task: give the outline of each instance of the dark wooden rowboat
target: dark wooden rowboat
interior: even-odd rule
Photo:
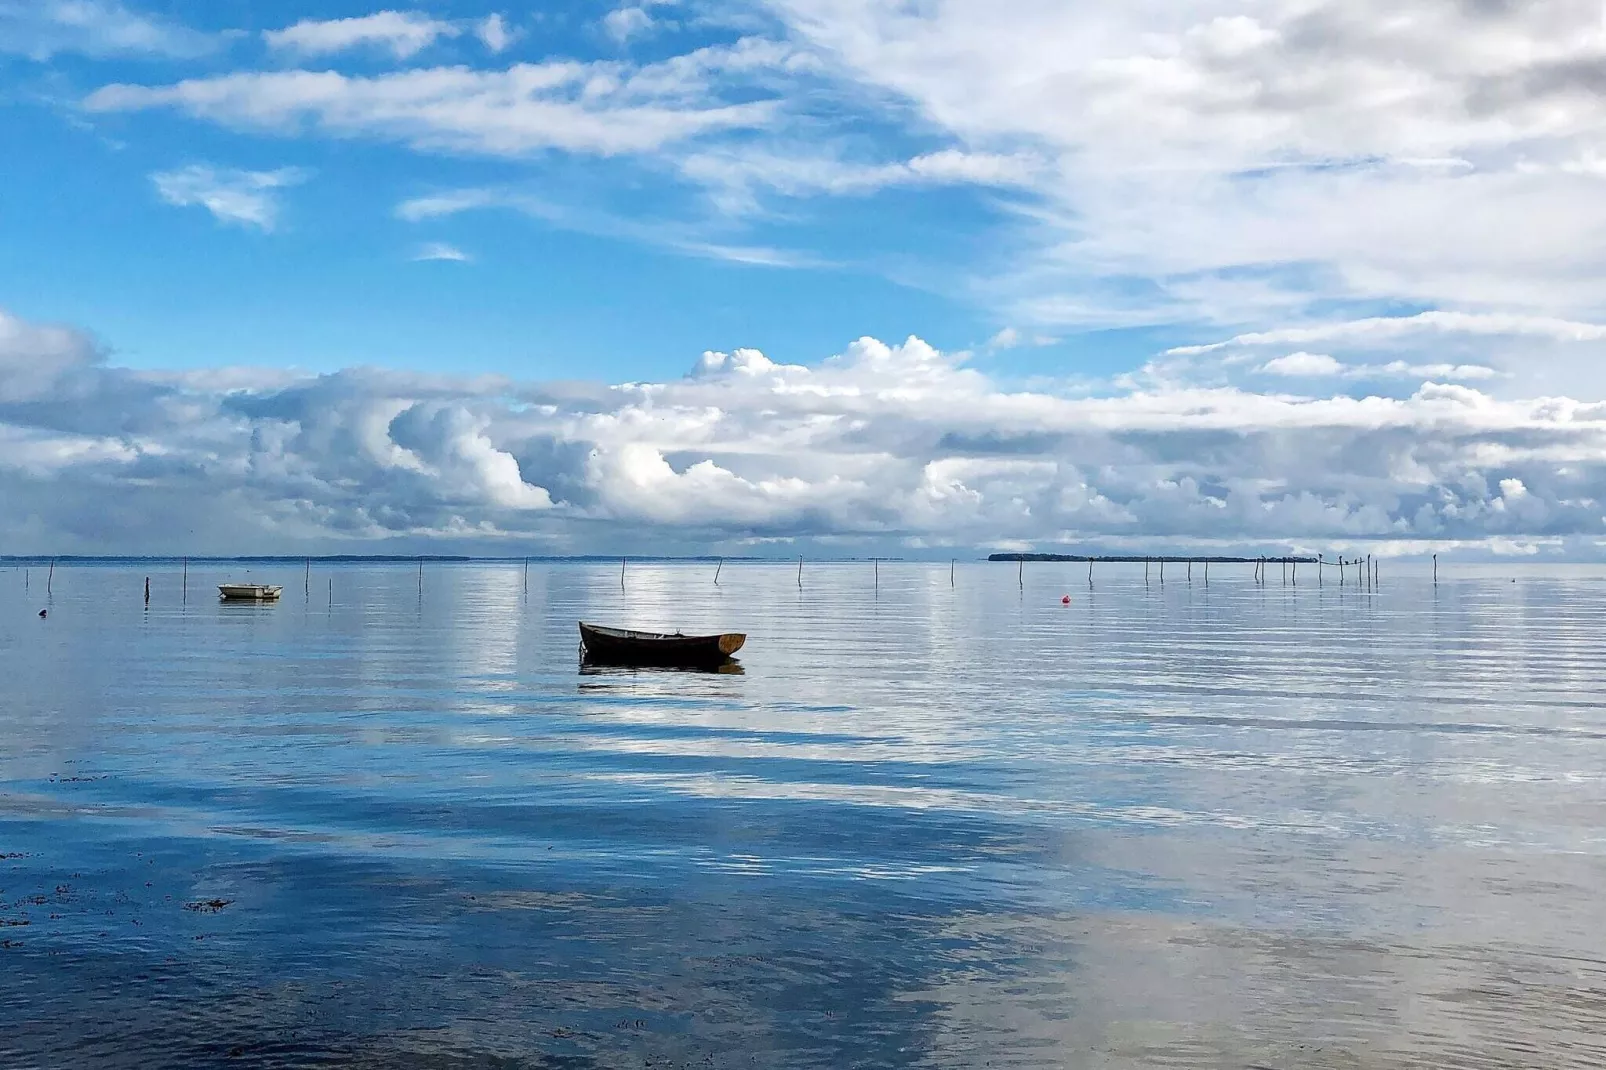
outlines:
[[[602,627],[580,622],[579,627],[586,658],[596,663],[686,666],[716,665],[726,661],[744,645],[746,636],[738,633],[698,636],[659,633]]]

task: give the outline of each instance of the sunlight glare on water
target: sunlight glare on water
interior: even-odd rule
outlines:
[[[584,565],[502,563],[352,564],[191,564],[186,595],[176,564],[62,564],[46,597],[40,568],[0,573],[0,1067],[513,1066],[1592,1068],[1606,1065],[1606,652],[1606,572],[1463,566],[1436,586],[1422,569],[1387,567],[1376,591],[1301,571],[1298,587],[1230,565],[1145,583],[1140,567],[1050,565],[962,565],[841,564],[793,565],[682,564]],[[580,671],[576,622],[749,634],[737,673]],[[214,585],[231,578],[284,584],[279,605],[220,604]]]

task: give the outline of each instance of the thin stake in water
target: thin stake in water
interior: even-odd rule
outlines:
[[[716,573],[713,581],[715,586],[719,586],[719,580],[722,569],[723,559],[720,557],[716,569]]]

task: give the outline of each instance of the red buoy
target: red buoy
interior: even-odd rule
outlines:
[[[1062,597],[1062,605],[1070,605],[1072,600],[1068,594]]]

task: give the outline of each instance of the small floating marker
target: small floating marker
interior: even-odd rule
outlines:
[[[38,614],[41,619],[46,618],[49,611],[45,609],[41,609]]]
[[[1072,601],[1071,597],[1067,594],[1062,597],[1061,601],[1062,605],[1070,605]]]

